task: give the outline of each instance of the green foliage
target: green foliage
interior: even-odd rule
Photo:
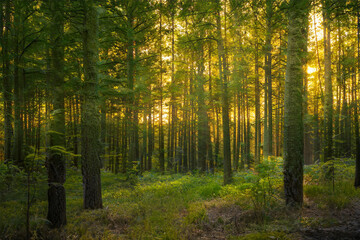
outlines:
[[[276,188],[280,187],[282,180],[282,175],[280,169],[276,166],[279,166],[280,160],[279,162],[273,161],[263,161],[262,163],[256,166],[256,172],[258,173],[256,176],[255,183],[251,189],[251,195],[253,199],[255,209],[262,208],[269,208],[276,198],[276,194],[278,193]]]
[[[288,214],[281,206],[285,205],[282,199],[282,159],[275,158],[264,161],[253,170],[234,173],[234,183],[227,185],[222,185],[222,174],[217,172],[213,175],[187,174],[178,174],[164,175],[154,172],[147,172],[140,176],[133,174],[134,179],[130,179],[128,175],[114,174],[103,170],[102,175],[103,202],[104,209],[93,211],[87,211],[83,210],[81,170],[68,168],[66,182],[68,225],[57,234],[74,239],[117,239],[121,238],[140,239],[185,239],[193,231],[208,231],[206,226],[234,228],[234,220],[229,224],[226,216],[221,212],[214,215],[214,209],[221,202],[228,206],[237,205],[244,217],[240,225],[257,232],[232,239],[295,239],[284,233],[296,226],[329,226],[334,223],[334,219],[327,219],[304,217],[299,220],[286,218]],[[1,193],[0,211],[5,214],[0,214],[0,235],[11,238],[24,237],[26,174],[10,164],[0,164],[0,180],[7,184],[1,184]],[[341,209],[345,207],[353,200],[360,198],[360,193],[353,187],[350,174],[353,161],[344,159],[341,164],[335,166],[344,168],[336,172],[345,176],[336,176],[335,187],[333,191],[332,183],[321,179],[321,166],[307,166],[305,179],[314,179],[308,182],[304,189],[305,197],[323,209]],[[32,192],[37,200],[32,203],[31,212],[31,229],[34,236],[46,230],[46,211],[47,207],[46,194],[47,185],[45,172],[39,172],[36,190]],[[283,215],[282,219],[274,220],[274,216]]]
[[[355,199],[360,197],[360,193],[358,189],[354,188],[352,181],[346,181],[342,181],[336,182],[334,186],[330,183],[325,184],[321,185],[306,185],[304,188],[304,193],[306,197],[318,204],[318,208],[336,210],[342,209],[346,207]]]
[[[308,166],[305,166],[304,173],[305,173],[304,177],[305,181],[304,192],[305,196],[311,200],[316,202],[320,208],[327,209],[343,209],[356,198],[360,197],[360,193],[353,185],[353,178],[355,169],[354,166],[354,159],[335,159],[325,163],[321,163]],[[330,169],[331,173],[329,174]]]
[[[5,183],[0,185],[0,238],[10,239],[25,238],[26,202],[27,204],[27,186],[29,185],[30,193],[30,224],[31,228],[34,232],[46,223],[46,219],[45,219],[47,207],[46,196],[46,191],[47,187],[44,168],[40,163],[43,158],[30,154],[25,160],[25,169],[21,169],[9,162],[5,163],[0,163],[0,183]]]
[[[198,202],[194,204],[191,204],[187,210],[188,212],[187,216],[185,217],[184,222],[185,226],[189,224],[198,224],[198,225],[204,222],[207,222],[208,220],[208,216],[205,209],[203,204]]]
[[[336,182],[347,180],[353,178],[355,171],[354,167],[355,163],[354,159],[342,158],[338,158],[336,159],[311,165],[306,165],[304,168],[304,179],[305,183],[313,184],[317,184],[329,182],[329,180]],[[328,170],[333,168],[334,172],[329,175]]]
[[[282,191],[282,170],[280,166],[282,165],[282,159],[278,158],[274,158],[269,160],[265,160],[255,168],[255,171],[239,172],[235,177],[235,183],[232,185],[224,186],[221,190],[220,195],[224,198],[236,202],[245,208],[252,209],[258,222],[262,222],[266,219],[266,214],[269,210],[283,202],[281,201],[280,195]]]
[[[200,187],[198,191],[199,191],[199,194],[202,199],[210,199],[219,196],[221,188],[221,185],[215,182],[211,182],[208,184]]]

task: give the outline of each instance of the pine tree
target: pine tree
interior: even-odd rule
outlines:
[[[100,171],[100,132],[99,100],[98,87],[98,74],[97,70],[98,52],[98,44],[97,40],[98,32],[98,15],[94,0],[83,0],[84,21],[83,30],[83,45],[84,57],[83,61],[84,67],[84,71],[83,96],[81,108],[81,153],[84,194],[84,209],[93,209],[102,208],[101,184]]]
[[[288,51],[286,70],[284,104],[284,185],[286,204],[292,206],[302,205],[303,199],[303,124],[302,113],[303,109],[302,105],[303,99],[302,93],[304,73],[303,67],[304,59],[306,55],[307,31],[309,0],[291,0],[289,4],[289,17]]]
[[[50,1],[49,6],[51,14],[50,39],[49,45],[51,48],[50,84],[49,88],[51,92],[50,96],[52,105],[51,122],[49,132],[49,144],[47,164],[48,174],[48,182],[49,186],[48,193],[48,213],[47,218],[53,227],[59,227],[66,224],[66,201],[64,184],[66,171],[65,166],[65,158],[64,154],[65,150],[65,117],[64,94],[64,51],[63,42],[64,22],[63,15],[64,1],[59,0],[57,1]]]

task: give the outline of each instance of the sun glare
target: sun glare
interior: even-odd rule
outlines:
[[[312,74],[318,70],[314,67],[308,66],[307,67],[307,72],[308,74]]]

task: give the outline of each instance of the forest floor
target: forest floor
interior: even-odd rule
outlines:
[[[102,172],[103,210],[82,210],[82,194],[81,171],[69,168],[66,185],[67,197],[67,226],[59,230],[52,230],[48,228],[46,220],[47,203],[46,198],[46,175],[32,182],[31,189],[30,228],[33,239],[249,239],[302,239],[306,240],[321,239],[360,239],[360,191],[354,188],[352,182],[354,167],[352,160],[340,160],[334,163],[336,172],[334,181],[325,180],[322,176],[323,165],[306,166],[304,180],[304,203],[302,209],[296,210],[286,208],[283,200],[281,159],[273,159],[260,165],[255,169],[234,173],[233,184],[222,186],[222,173],[208,174],[161,174],[152,172],[137,176],[116,175],[106,171]],[[8,177],[3,179],[6,184],[1,186],[0,203],[0,239],[25,239],[26,185],[22,176],[13,176],[12,180]]]
[[[305,227],[301,229],[301,235],[304,237],[302,238],[307,240],[320,239],[335,239],[352,239],[360,239],[360,200],[355,200],[347,206],[340,210],[320,210],[314,205],[308,207],[303,210],[303,216],[309,218],[320,220],[324,220],[328,221],[328,223],[316,225],[309,227]]]

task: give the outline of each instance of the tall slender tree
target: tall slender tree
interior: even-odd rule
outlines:
[[[11,19],[11,7],[10,0],[6,0],[3,5],[4,13],[4,30],[1,43],[2,45],[3,75],[3,79],[2,83],[3,87],[4,114],[4,157],[5,161],[11,160],[12,138],[13,137],[12,130],[12,90],[13,86],[12,81],[10,74],[10,53],[9,55],[10,47],[10,39],[11,33],[10,35]]]
[[[24,16],[24,2],[18,0],[14,0],[13,3],[14,7],[13,22],[13,29],[14,33],[13,44],[14,44],[13,51],[13,63],[14,68],[13,72],[14,86],[14,135],[13,154],[13,158],[15,163],[20,166],[24,165],[23,138],[23,122],[22,115],[23,111],[24,83],[24,73],[22,64],[22,52],[24,49],[24,45],[23,36],[24,32],[23,26]]]
[[[160,8],[159,13],[160,11],[159,22],[159,52],[160,72],[160,79],[159,83],[160,95],[160,100],[159,105],[160,103],[159,124],[159,163],[161,172],[165,172],[165,156],[164,141],[164,137],[163,116],[163,62],[162,55],[163,51],[162,44],[163,33],[162,12],[162,6],[163,8],[162,0],[160,0],[160,4],[159,6]]]
[[[324,68],[325,88],[324,111],[324,136],[325,140],[324,153],[324,161],[332,160],[333,152],[333,90],[332,86],[331,63],[331,36],[330,31],[331,33],[330,24],[330,14],[331,0],[325,0],[322,2],[323,8],[324,34]]]
[[[266,29],[265,52],[265,82],[266,96],[265,100],[266,102],[265,107],[266,105],[265,112],[266,118],[264,122],[264,156],[267,157],[272,154],[273,135],[272,131],[273,126],[272,122],[272,45],[273,23],[273,0],[266,0]]]
[[[356,162],[355,181],[355,187],[360,187],[360,136],[359,129],[358,108],[358,101],[355,97],[355,109],[354,115],[355,121],[355,131],[356,151]],[[357,61],[358,77],[358,81],[360,81],[360,13],[359,9],[360,5],[360,1],[358,0],[357,1],[357,51]],[[355,96],[357,95],[357,87],[355,87]],[[354,85],[357,86],[358,82]]]
[[[219,74],[221,83],[222,107],[222,121],[223,139],[224,171],[224,184],[229,184],[232,180],[231,157],[230,135],[229,106],[228,81],[228,68],[227,64],[226,51],[224,45],[224,40],[222,35],[221,14],[220,15],[221,6],[220,1],[216,0],[217,4],[216,24],[217,38],[218,48]]]

